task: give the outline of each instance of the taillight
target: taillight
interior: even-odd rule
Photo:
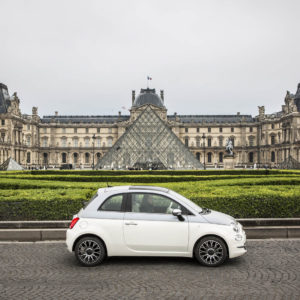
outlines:
[[[70,224],[69,228],[72,229],[79,220],[79,218],[77,217],[73,219]]]

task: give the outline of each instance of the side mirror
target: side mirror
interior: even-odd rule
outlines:
[[[184,221],[185,220],[183,216],[182,215],[182,211],[179,209],[173,209],[172,213],[173,215],[178,217],[179,221]]]

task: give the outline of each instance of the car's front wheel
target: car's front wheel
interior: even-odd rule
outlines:
[[[104,244],[99,238],[93,237],[84,237],[77,242],[75,246],[75,255],[77,259],[82,265],[87,266],[95,266],[101,263],[104,259],[106,255],[106,252]]]
[[[198,261],[202,264],[206,266],[215,267],[221,265],[227,258],[228,254],[226,246],[222,239],[219,238],[215,236],[209,236],[202,238],[197,244],[195,248],[195,256]]]

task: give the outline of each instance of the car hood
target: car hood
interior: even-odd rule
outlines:
[[[201,216],[208,222],[213,224],[224,225],[230,225],[230,223],[235,222],[235,219],[229,215],[219,212],[212,210],[208,213]]]

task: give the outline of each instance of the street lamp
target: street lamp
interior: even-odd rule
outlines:
[[[203,139],[203,146],[204,160],[204,170],[206,170],[205,159],[205,141],[206,137],[204,132],[201,138]]]
[[[92,147],[93,152],[92,150],[93,155],[92,164],[92,168],[94,171],[94,152],[95,140],[96,138],[95,133],[92,137],[93,141],[92,143],[93,149]]]

